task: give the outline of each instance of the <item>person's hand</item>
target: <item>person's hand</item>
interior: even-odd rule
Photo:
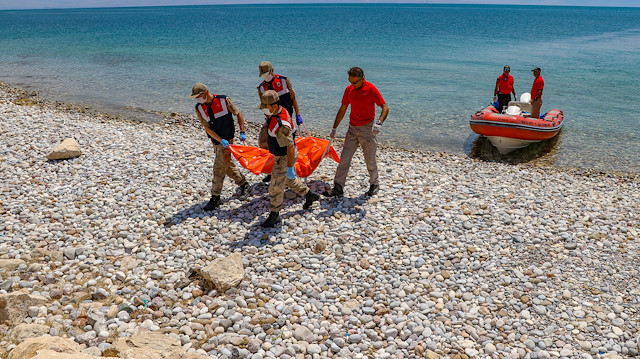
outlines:
[[[244,132],[240,132],[240,134],[239,138],[241,142],[245,142],[247,138],[245,133]]]
[[[301,125],[303,123],[303,119],[302,119],[301,115],[297,114],[296,117],[296,121],[297,125]]]
[[[494,96],[493,98],[493,102],[496,102],[497,100],[497,96]]]
[[[291,180],[295,179],[295,172],[294,167],[287,167],[287,178]]]
[[[226,139],[222,139],[220,142],[224,148],[228,148],[229,144],[229,143]]]
[[[378,120],[372,127],[372,132],[375,136],[376,135],[380,132],[382,125],[382,123]]]
[[[335,136],[336,132],[336,128],[333,128],[330,134],[330,138],[332,138],[332,140]]]

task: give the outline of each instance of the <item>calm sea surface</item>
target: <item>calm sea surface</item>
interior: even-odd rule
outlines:
[[[353,65],[363,67],[367,79],[378,87],[392,110],[381,134],[382,142],[402,147],[462,153],[473,137],[468,125],[470,115],[490,102],[496,78],[505,64],[510,64],[517,94],[530,90],[533,79],[530,69],[538,65],[546,82],[543,111],[558,107],[566,114],[565,127],[553,158],[555,165],[640,172],[640,8],[612,8],[468,5],[249,5],[10,11],[0,11],[0,80],[18,86],[35,89],[48,98],[94,105],[113,112],[127,108],[190,113],[195,102],[187,97],[194,82],[205,82],[213,91],[232,97],[248,120],[258,122],[263,117],[257,107],[258,62],[265,60],[273,62],[276,72],[290,77],[298,94],[300,109],[310,130],[328,134],[347,81],[346,70]],[[152,114],[139,112],[136,116],[153,118]],[[338,132],[346,131],[346,120]]]

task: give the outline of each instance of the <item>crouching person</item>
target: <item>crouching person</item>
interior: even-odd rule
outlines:
[[[294,125],[290,114],[279,104],[279,96],[274,90],[267,90],[262,95],[265,105],[264,112],[268,119],[268,135],[267,139],[269,151],[274,155],[274,163],[271,174],[271,180],[269,188],[270,204],[270,212],[268,217],[260,226],[265,227],[272,227],[280,221],[279,212],[282,207],[284,196],[285,186],[290,188],[296,193],[305,197],[304,209],[308,209],[313,203],[319,199],[319,195],[311,190],[303,181],[296,177],[294,168],[298,154],[293,138]]]
[[[214,146],[215,150],[215,158],[211,193],[211,197],[204,210],[211,211],[218,207],[221,202],[220,197],[225,177],[229,176],[239,187],[239,199],[246,199],[250,194],[250,186],[245,178],[231,160],[231,154],[228,146],[233,143],[235,129],[232,114],[236,115],[240,129],[240,141],[247,140],[244,131],[244,121],[242,113],[236,108],[231,99],[223,95],[215,95],[210,93],[205,85],[197,82],[193,87],[191,97],[197,99],[196,112],[197,116]]]

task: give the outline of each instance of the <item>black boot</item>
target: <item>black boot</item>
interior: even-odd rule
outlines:
[[[270,212],[268,217],[261,225],[262,227],[267,228],[273,227],[274,225],[280,221],[279,212],[272,212],[274,211]]]
[[[271,176],[270,174],[268,175],[264,178],[263,177],[262,182],[267,183],[269,183],[271,180]]]
[[[338,184],[334,184],[334,188],[330,191],[324,191],[322,194],[327,197],[342,197],[343,195],[343,190],[342,186]]]
[[[379,189],[379,185],[375,184],[371,184],[369,189],[365,194],[365,195],[370,197],[378,193]]]
[[[203,209],[206,211],[211,211],[215,209],[219,206],[221,202],[220,200],[220,196],[217,196],[213,195],[207,204]]]
[[[238,199],[242,200],[246,200],[251,194],[252,190],[250,184],[249,186],[248,182],[245,182],[243,185],[239,186],[239,190]]]
[[[310,208],[313,203],[314,202],[318,200],[319,200],[320,196],[316,193],[310,190],[305,194],[305,202],[303,205],[303,209],[307,209]]]

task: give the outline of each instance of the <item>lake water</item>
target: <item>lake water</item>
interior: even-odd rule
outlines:
[[[298,96],[300,108],[309,130],[329,134],[344,89],[348,84],[346,71],[352,66],[363,67],[367,79],[378,87],[391,109],[381,135],[381,142],[401,147],[463,153],[473,136],[468,124],[470,115],[490,103],[495,82],[505,64],[511,65],[517,95],[530,90],[533,79],[531,68],[540,66],[545,83],[543,111],[559,107],[565,114],[565,128],[551,160],[555,165],[605,170],[640,171],[640,8],[555,7],[537,6],[366,4],[351,5],[247,5],[0,11],[0,81],[38,91],[46,98],[93,105],[114,112],[129,108],[169,112],[191,113],[195,102],[188,97],[193,82],[205,82],[213,92],[229,95],[249,121],[261,122],[256,86],[259,82],[257,64],[264,59],[273,62],[276,72],[290,77]],[[135,116],[153,118],[152,114],[141,112]],[[338,132],[346,132],[345,120]]]

